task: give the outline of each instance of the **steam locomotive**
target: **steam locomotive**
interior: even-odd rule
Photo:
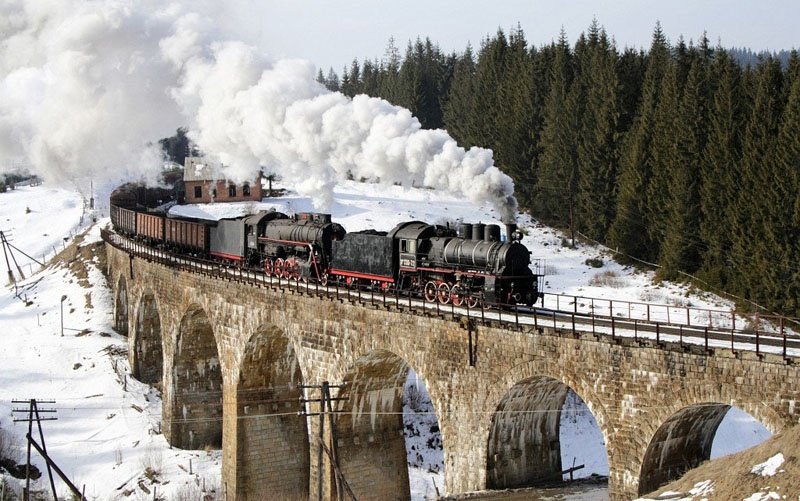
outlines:
[[[211,222],[168,217],[163,213],[116,206],[112,198],[111,211],[112,225],[117,232],[173,252],[222,261],[232,265],[262,270],[266,275],[327,285],[331,280],[352,287],[372,287],[380,290],[422,296],[428,301],[476,308],[481,302],[508,305],[533,305],[539,296],[537,276],[530,269],[530,253],[520,241],[522,237],[514,225],[506,225],[507,242],[501,241],[499,225],[462,224],[457,232],[450,228],[414,221],[402,222],[388,233],[371,230],[349,233],[328,214],[302,213],[291,216],[275,211],[262,211],[257,214]]]

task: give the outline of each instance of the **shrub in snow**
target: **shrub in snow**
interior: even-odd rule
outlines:
[[[600,268],[604,266],[604,262],[602,259],[598,258],[589,258],[585,260],[584,264],[593,268]]]

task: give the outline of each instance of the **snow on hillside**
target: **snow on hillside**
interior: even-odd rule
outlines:
[[[153,491],[170,499],[201,499],[201,492],[220,498],[220,452],[171,450],[160,432],[161,401],[157,391],[130,378],[126,354],[128,340],[112,330],[112,297],[99,268],[99,224],[82,236],[76,255],[65,256],[31,277],[37,266],[24,257],[16,256],[28,279],[18,283],[18,298],[13,287],[3,287],[0,297],[0,332],[5,333],[0,363],[0,426],[17,444],[17,462],[23,462],[25,425],[12,423],[13,399],[55,399],[58,419],[43,424],[49,453],[76,484],[85,487],[88,499],[153,499]],[[561,246],[561,234],[522,218],[519,225],[527,234],[523,243],[547,263],[546,292],[707,306],[728,305],[710,294],[699,296],[679,285],[652,285],[652,274],[636,272],[612,262],[600,247],[581,245],[574,249]],[[349,232],[370,228],[386,231],[411,218],[441,224],[464,222],[501,223],[495,211],[431,190],[348,182],[337,187],[331,213]],[[75,192],[46,185],[0,194],[0,229],[10,234],[12,244],[35,257],[63,248],[65,240],[89,223],[88,215],[83,217],[83,201]],[[410,371],[404,403],[410,478],[415,500],[433,497],[444,488],[443,461],[438,426],[421,380]],[[603,440],[588,408],[573,394],[562,412],[562,457],[565,465],[587,463],[577,476],[609,473]],[[288,196],[252,203],[175,206],[171,213],[212,220],[272,208],[289,213],[314,210],[310,200],[288,192]],[[715,442],[715,455],[732,452],[737,443],[753,445],[769,434],[746,414],[729,413],[720,429],[726,440]],[[605,264],[598,270],[585,264],[588,258],[602,258]],[[5,475],[10,487],[19,490],[19,482]],[[65,330],[62,337],[60,317],[62,298]],[[43,460],[34,454],[34,463],[44,472]],[[42,477],[36,485],[44,489],[48,482]],[[606,280],[594,279],[603,272]]]

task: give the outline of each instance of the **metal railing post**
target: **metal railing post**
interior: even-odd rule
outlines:
[[[780,320],[780,326],[782,338],[782,344],[783,358],[787,360],[787,337],[785,329],[785,317],[782,316]]]

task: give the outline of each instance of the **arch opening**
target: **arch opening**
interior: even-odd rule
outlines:
[[[430,442],[433,450],[441,448],[441,435],[432,405],[421,394],[428,395],[419,377],[409,378],[410,368],[406,361],[391,352],[378,350],[357,359],[354,366],[344,379],[345,386],[338,393],[343,400],[339,401],[336,423],[338,456],[342,473],[358,499],[409,499],[411,495],[409,470],[438,459],[429,457],[418,448],[417,441]],[[406,393],[409,384],[421,389],[415,403]],[[421,412],[412,412],[413,405]],[[417,459],[417,452],[424,456]],[[422,438],[424,432],[428,437]]]
[[[438,496],[441,488],[445,485],[444,470],[444,454],[442,438],[439,424],[432,401],[423,379],[419,377],[413,369],[409,368],[408,375],[404,386],[403,397],[403,421],[411,497],[413,499],[432,499]]]
[[[134,376],[144,383],[153,385],[160,388],[163,376],[163,345],[160,318],[155,297],[152,293],[148,292],[142,297],[137,311],[134,347],[134,361],[133,366]]]
[[[649,444],[642,463],[639,484],[639,495],[647,494],[670,482],[679,478],[691,469],[712,458],[734,453],[756,445],[770,436],[769,430],[743,411],[726,404],[710,402],[687,406],[674,414],[661,425],[654,435]]]
[[[114,329],[120,334],[124,336],[128,336],[128,294],[126,280],[122,276],[118,282],[116,299],[114,307]]]
[[[246,346],[236,393],[237,425],[237,499],[309,499],[309,439],[307,421],[298,417],[298,412],[303,410],[301,399],[302,373],[291,341],[282,331],[273,326],[263,326],[251,337]]]
[[[181,321],[178,334],[173,369],[173,385],[170,444],[185,449],[222,448],[222,377],[219,357],[215,338],[209,321],[205,311],[198,307],[193,307],[186,313]]]
[[[528,378],[512,386],[502,398],[492,418],[487,451],[487,489],[498,489],[533,487],[555,484],[571,477],[563,472],[575,461],[577,465],[584,464],[584,468],[573,472],[572,478],[581,478],[593,475],[608,476],[608,459],[603,436],[593,415],[580,397],[564,383],[548,377],[541,376]]]

